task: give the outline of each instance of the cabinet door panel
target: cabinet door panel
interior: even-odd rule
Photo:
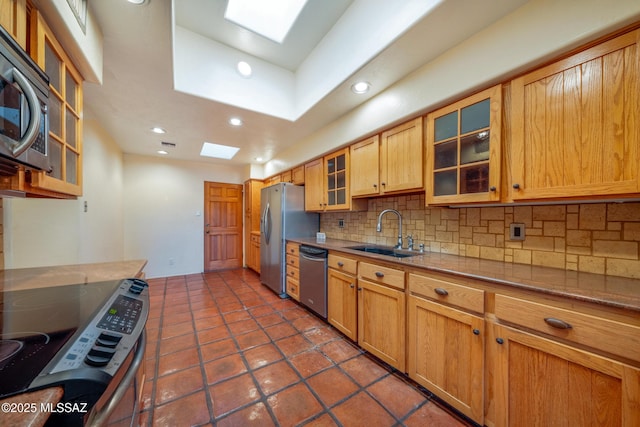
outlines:
[[[379,160],[380,154],[379,137],[377,135],[355,144],[350,147],[351,175],[351,192],[352,196],[361,196],[378,194],[379,190],[379,179],[380,171]]]
[[[416,119],[396,127],[383,133],[381,139],[381,193],[388,193],[423,188],[423,132],[422,117]]]
[[[323,211],[325,206],[324,195],[324,166],[323,159],[318,159],[305,164],[305,211]]]
[[[427,115],[425,128],[426,154],[426,201],[428,205],[484,202],[500,200],[500,182],[502,118],[502,87],[498,85],[433,112]]]
[[[357,339],[357,308],[356,279],[354,276],[342,273],[329,268],[328,273],[327,288],[328,296],[327,321],[348,337],[356,342]]]
[[[495,425],[500,426],[518,426],[522,425],[541,426],[571,426],[578,425],[601,426],[632,426],[640,423],[640,413],[637,409],[640,393],[638,385],[640,378],[640,370],[619,362],[507,327],[496,326],[494,331],[503,344],[492,343],[496,348],[496,390],[502,390],[496,396],[497,415]]]
[[[640,30],[636,30],[596,46],[585,51],[516,79],[512,83],[513,107],[513,129],[512,183],[518,185],[512,196],[516,200],[525,199],[620,195],[640,193],[640,175],[637,166],[640,161],[640,128],[637,124],[640,117],[638,86],[640,75],[640,54],[638,45]]]
[[[405,296],[404,292],[382,286],[359,278],[358,283],[358,344],[364,349],[403,372],[405,368]]]
[[[435,393],[441,398],[477,422],[482,423],[483,419],[484,321],[482,317],[476,316],[423,299],[413,296],[409,297],[407,326],[408,330],[408,373],[411,378]]]

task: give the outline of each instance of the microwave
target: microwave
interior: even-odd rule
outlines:
[[[18,166],[22,165],[28,169],[49,171],[48,135],[49,131],[47,110],[49,91],[49,80],[47,76],[39,67],[6,31],[0,25],[0,175],[9,176],[15,174]]]

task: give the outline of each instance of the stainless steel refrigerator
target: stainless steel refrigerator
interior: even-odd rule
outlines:
[[[260,228],[261,234],[260,257],[260,274],[261,282],[282,297],[286,297],[285,257],[285,246],[287,238],[298,237],[314,237],[319,228],[319,215],[315,213],[307,213],[304,209],[304,187],[286,183],[279,183],[261,189],[261,217]]]

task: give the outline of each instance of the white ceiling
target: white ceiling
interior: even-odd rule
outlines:
[[[524,4],[525,0],[310,0],[282,46],[223,19],[226,0],[149,0],[139,7],[122,0],[88,2],[104,34],[104,65],[102,85],[90,83],[85,84],[85,104],[125,152],[157,157],[162,141],[176,143],[176,148],[167,149],[169,158],[235,165],[255,164],[258,155],[266,161],[374,96],[447,50]],[[238,154],[231,160],[206,159],[198,156],[204,141],[240,147]],[[245,80],[234,72],[235,60],[244,58],[254,65],[254,77]],[[351,84],[361,78],[372,83],[372,91],[365,95],[355,95],[350,90]],[[231,116],[241,117],[245,125],[237,128],[228,125]],[[168,131],[165,135],[154,135],[149,129],[159,125]]]

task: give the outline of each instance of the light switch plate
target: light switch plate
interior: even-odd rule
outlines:
[[[525,240],[525,224],[521,223],[511,223],[510,226],[510,240],[515,241],[521,241]]]

